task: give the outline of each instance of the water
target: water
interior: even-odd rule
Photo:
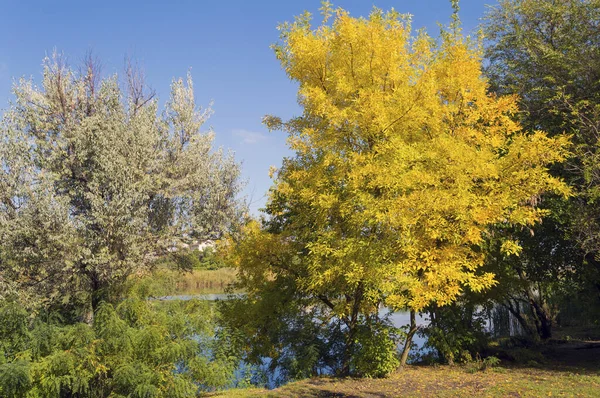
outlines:
[[[214,294],[194,295],[173,295],[156,298],[156,300],[181,300],[185,301],[194,299],[211,301],[228,300],[232,295],[225,293],[212,293]],[[394,327],[402,327],[410,324],[410,313],[406,311],[401,311],[390,314],[390,319]],[[426,326],[429,324],[429,320],[419,313],[416,318],[417,327]],[[388,309],[382,308],[380,311],[380,316],[384,316],[388,313]],[[237,296],[243,297],[244,293],[238,293]],[[415,335],[415,343],[417,343]]]
[[[173,295],[156,298],[156,300],[164,300],[168,301],[173,300],[180,300],[185,301],[194,299],[201,300],[214,301],[225,300],[229,299],[230,295],[226,293],[211,293],[213,294],[195,295]],[[243,296],[243,293],[238,295]]]
[[[271,358],[264,358],[263,363],[259,370],[262,375],[262,383],[266,384],[267,388],[272,389],[277,387],[283,383],[280,377],[280,371],[276,369],[273,373],[267,371]],[[226,300],[230,299],[231,295],[224,293],[214,293],[216,294],[193,295],[173,295],[156,298],[156,300],[190,300],[195,299],[213,301]],[[388,315],[393,326],[398,327],[407,327],[410,323],[410,312],[405,311],[390,313],[388,308],[382,308],[379,313],[382,318]],[[245,372],[250,370],[253,374],[254,372],[248,368],[247,364],[242,361],[239,365],[235,373],[234,386],[238,385],[245,377]],[[413,352],[420,349],[425,345],[426,339],[417,333],[413,337]],[[429,323],[429,319],[418,313],[415,320],[418,327],[426,327]],[[323,368],[323,374],[332,373]],[[244,296],[240,292],[238,296]],[[402,349],[403,345],[398,348]]]
[[[403,311],[401,312],[395,312],[390,315],[390,320],[393,326],[398,327],[402,327],[410,324],[410,312]],[[418,333],[413,336],[413,342],[417,347],[417,349],[422,349],[426,341],[427,340]],[[425,327],[429,325],[429,319],[425,317],[421,314],[417,314],[416,321],[417,327]],[[380,315],[385,315],[388,310],[384,309],[380,311]]]

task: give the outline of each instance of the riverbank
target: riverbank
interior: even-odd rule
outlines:
[[[229,390],[221,393],[207,395],[213,397],[290,397],[350,397],[354,398],[409,397],[540,397],[544,396],[595,397],[600,396],[600,373],[567,368],[563,369],[545,369],[530,367],[520,367],[508,368],[502,367],[492,368],[485,371],[474,371],[468,366],[407,366],[384,379],[356,379],[316,378],[290,383],[272,391],[261,389]]]
[[[567,328],[557,331],[557,337],[545,343],[528,347],[503,348],[493,343],[488,349],[490,353],[501,359],[501,363],[490,362],[475,361],[462,365],[408,365],[382,379],[321,377],[292,382],[274,390],[258,389],[248,389],[230,390],[207,395],[213,397],[245,398],[250,397],[337,397],[360,398],[413,397],[543,397],[553,396],[574,397],[600,397],[600,339],[596,338],[599,332],[598,327],[590,328]],[[569,338],[562,337],[568,333]]]

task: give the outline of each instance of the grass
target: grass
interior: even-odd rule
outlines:
[[[224,397],[376,397],[543,397],[551,396],[574,397],[600,397],[600,372],[575,372],[566,370],[527,368],[505,368],[501,367],[473,373],[463,366],[407,366],[385,379],[358,379],[316,378],[291,383],[271,391],[259,389],[231,390],[209,396]]]
[[[234,268],[221,268],[216,270],[194,270],[191,272],[177,275],[175,284],[177,285],[174,294],[189,295],[203,294],[220,293],[224,293],[227,286],[236,280],[236,272]]]

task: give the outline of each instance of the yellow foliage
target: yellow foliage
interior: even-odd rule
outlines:
[[[249,279],[253,273],[278,272],[267,257],[278,256],[278,265],[291,252],[301,258],[292,266],[299,286],[308,294],[338,296],[349,294],[360,285],[373,305],[382,302],[392,307],[419,310],[430,303],[447,304],[456,299],[465,287],[478,291],[494,285],[493,275],[477,272],[484,259],[478,247],[490,225],[505,223],[529,225],[539,220],[542,213],[534,207],[536,196],[548,191],[569,195],[567,185],[547,173],[548,165],[565,160],[569,137],[549,138],[542,132],[525,132],[512,117],[518,110],[515,96],[498,97],[488,94],[487,82],[481,74],[481,48],[454,28],[435,40],[423,32],[412,36],[409,18],[393,11],[385,13],[375,8],[369,18],[353,18],[344,10],[336,9],[331,22],[312,29],[308,15],[282,27],[282,42],[274,48],[289,78],[299,83],[298,99],[304,110],[303,116],[284,123],[273,117],[265,118],[268,127],[286,130],[296,157],[287,159],[278,171],[268,207],[274,226],[268,233],[253,224],[240,252],[242,275]],[[511,242],[505,249],[518,254],[518,246]]]

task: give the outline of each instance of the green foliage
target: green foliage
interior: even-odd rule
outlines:
[[[495,274],[499,283],[489,291],[487,296],[507,309],[514,318],[518,320],[523,331],[534,338],[545,340],[551,337],[553,326],[562,302],[571,294],[582,291],[586,284],[582,264],[584,254],[576,242],[566,236],[571,208],[564,199],[548,196],[540,206],[548,210],[549,214],[542,222],[530,228],[494,228],[488,238],[486,248],[486,262],[484,269]],[[518,255],[502,252],[502,242],[506,239],[516,240],[522,249]]]
[[[121,297],[132,297],[141,299],[161,297],[171,294],[175,290],[176,278],[174,274],[163,269],[157,268],[150,274],[141,278],[132,278],[123,285],[119,293]]]
[[[0,365],[0,396],[8,398],[17,398],[24,397],[29,390],[31,389],[32,383],[30,372],[29,365],[26,361],[19,360],[11,363],[7,363]]]
[[[162,257],[158,262],[159,265],[185,272],[189,272],[193,270],[215,270],[226,267],[228,266],[222,256],[218,255],[214,249],[210,247],[206,247],[202,251],[198,250],[179,250]]]
[[[29,316],[25,309],[21,307],[18,303],[10,301],[0,306],[0,351],[7,355],[13,355],[17,352],[22,351],[26,348],[30,335],[28,328],[29,320]]]
[[[216,252],[216,250],[210,247],[206,247],[203,251],[199,252],[200,264],[199,268],[201,269],[214,270],[222,268],[229,266],[228,265],[223,257]]]
[[[358,329],[356,337],[356,342],[351,361],[352,373],[359,376],[372,378],[385,377],[397,369],[400,363],[398,353],[399,329],[379,322],[368,325],[362,325]]]
[[[477,356],[475,360],[469,361],[467,362],[465,367],[468,373],[473,373],[479,371],[485,371],[492,368],[496,367],[501,363],[500,359],[494,356],[490,356],[482,359],[481,357]]]
[[[318,374],[321,369],[330,369],[335,372],[340,370],[339,356],[344,336],[340,331],[339,323],[330,323],[317,306],[306,310],[306,299],[294,297],[293,292],[276,282],[273,286],[267,286],[263,296],[257,301],[249,296],[233,297],[219,303],[219,310],[224,325],[239,336],[245,354],[244,359],[250,366],[261,366],[265,357],[270,358],[267,373],[280,375],[276,383],[305,378]]]
[[[5,334],[0,341],[4,350],[0,367],[0,397],[68,397],[72,396],[87,397],[127,396],[134,397],[195,397],[199,390],[209,391],[231,385],[240,358],[232,336],[217,332],[215,310],[209,303],[197,301],[152,301],[131,296],[116,306],[102,302],[98,307],[93,325],[82,323],[66,325],[35,319],[20,339]],[[0,313],[19,313],[11,303],[0,306]]]
[[[562,177],[571,185],[574,195],[568,199],[543,196],[535,200],[550,214],[540,225],[530,229],[507,231],[523,248],[519,259],[514,256],[502,259],[495,255],[489,271],[497,273],[499,279],[497,300],[514,309],[518,305],[528,306],[528,319],[520,319],[525,329],[542,339],[551,337],[551,329],[565,301],[581,300],[586,309],[578,311],[582,324],[598,317],[598,311],[587,311],[592,308],[600,308],[597,297],[600,286],[600,264],[597,260],[600,250],[600,215],[596,204],[600,185],[600,162],[598,129],[600,125],[600,81],[597,67],[600,61],[600,32],[596,26],[600,15],[600,2],[596,0],[574,0],[554,1],[532,0],[503,0],[489,10],[484,22],[484,30],[487,38],[486,57],[489,62],[485,71],[490,80],[491,90],[502,95],[516,95],[522,111],[514,116],[527,128],[546,130],[550,136],[571,135],[573,155],[564,164],[552,166],[551,173]]]
[[[201,266],[200,259],[197,251],[180,251],[172,253],[168,256],[172,259],[172,263],[176,269],[185,272],[189,272],[195,269],[199,269]]]
[[[294,156],[285,159],[277,173],[266,208],[267,216],[262,225],[252,222],[245,226],[242,239],[231,243],[232,263],[238,266],[241,288],[249,293],[245,304],[261,308],[278,318],[274,321],[244,307],[252,316],[244,327],[251,337],[270,329],[280,330],[279,319],[286,319],[288,309],[296,321],[303,311],[310,313],[314,340],[337,348],[329,352],[321,351],[321,358],[337,357],[339,374],[361,373],[380,376],[394,369],[393,337],[371,324],[383,304],[394,310],[420,310],[429,305],[448,305],[460,298],[464,290],[482,291],[496,284],[492,273],[482,271],[484,238],[493,224],[531,226],[545,213],[533,205],[531,198],[546,192],[568,195],[566,184],[548,173],[547,167],[566,158],[568,138],[550,138],[540,131],[529,132],[511,118],[518,111],[515,97],[490,95],[481,70],[481,49],[470,39],[462,36],[457,14],[438,40],[421,32],[413,36],[409,17],[376,9],[366,18],[352,18],[347,11],[324,6],[324,11],[333,21],[313,27],[308,12],[281,27],[281,42],[274,46],[277,57],[289,78],[297,83],[302,115],[286,122],[275,116],[264,117],[269,129],[286,131]],[[263,343],[266,350],[281,350],[280,333],[274,332]],[[320,330],[326,325],[340,332],[334,341]],[[518,253],[518,244],[504,245],[507,251]]]
[[[487,315],[485,310],[476,310],[473,304],[465,300],[448,306],[431,308],[429,312],[430,316],[430,324],[418,332],[426,338],[424,351],[434,350],[439,361],[450,364],[470,362],[482,352],[489,340],[488,336],[484,330]]]

